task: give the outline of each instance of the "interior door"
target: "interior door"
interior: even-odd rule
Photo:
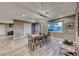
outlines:
[[[35,25],[36,24],[32,23],[32,34],[35,34]]]
[[[29,23],[24,23],[24,36],[27,36],[27,34],[31,35],[32,30],[31,29],[31,24]]]
[[[41,32],[41,28],[39,23],[36,23],[35,26],[35,33],[40,33]]]

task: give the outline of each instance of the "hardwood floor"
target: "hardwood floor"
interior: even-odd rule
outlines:
[[[41,49],[38,45],[38,48],[33,52],[31,52],[27,46],[27,38],[25,39],[11,40],[1,40],[0,38],[0,55],[3,56],[48,56],[49,55],[50,56],[59,54],[56,52],[60,50],[57,49],[61,46],[59,46],[59,40],[57,43],[55,39],[55,41],[52,41],[46,45],[44,45]]]
[[[26,41],[23,40],[25,39],[21,40],[1,40],[0,43],[0,55],[4,56],[7,55],[17,56],[17,55],[21,56],[19,55],[27,55],[25,54],[29,55],[28,52],[28,51],[25,45]]]

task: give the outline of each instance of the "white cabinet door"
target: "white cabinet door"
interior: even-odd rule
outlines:
[[[0,25],[0,35],[5,35],[5,25],[1,24]]]
[[[27,34],[31,35],[32,30],[31,25],[30,23],[24,23],[24,36],[27,36]]]

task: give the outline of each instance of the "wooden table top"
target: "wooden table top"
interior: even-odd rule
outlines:
[[[33,41],[34,43],[34,41],[39,39],[39,37],[43,37],[43,35],[37,34],[32,34],[31,36]]]
[[[42,35],[38,34],[34,34],[30,36],[35,37],[39,37],[44,35]]]

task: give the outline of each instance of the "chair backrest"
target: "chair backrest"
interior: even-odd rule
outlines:
[[[31,40],[32,39],[31,35],[27,34],[28,40]]]
[[[32,35],[27,34],[27,37],[30,37]]]
[[[42,35],[42,33],[38,33],[41,35]]]
[[[44,33],[43,34],[43,38],[46,39],[47,39],[49,35]]]

